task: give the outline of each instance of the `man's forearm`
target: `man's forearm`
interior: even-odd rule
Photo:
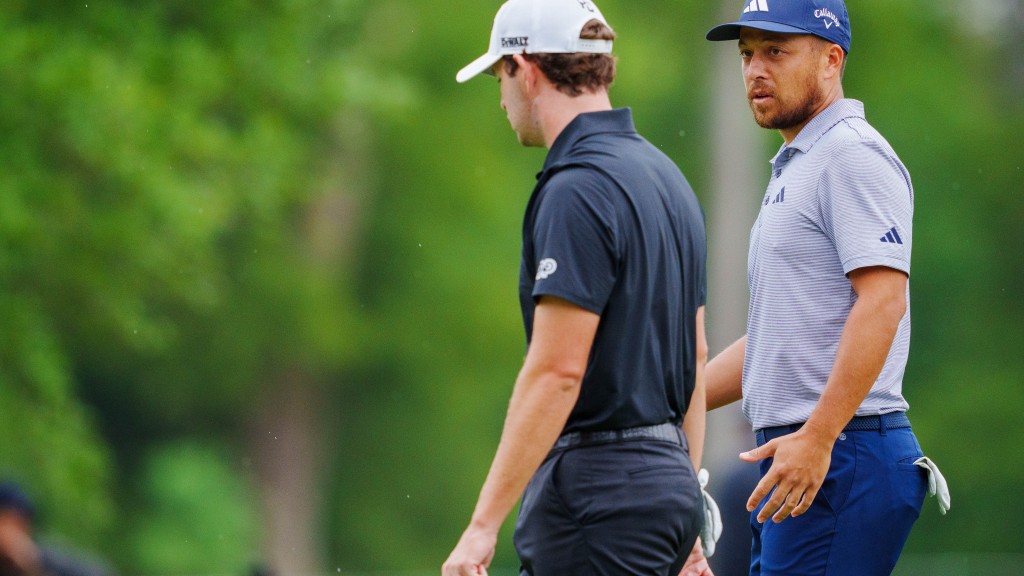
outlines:
[[[524,364],[517,377],[498,448],[469,524],[441,569],[445,575],[477,573],[488,565],[493,557],[498,533],[503,523],[563,429],[578,398],[591,347],[600,319],[598,315],[561,299],[545,296],[538,299],[533,322],[533,337]]]
[[[480,494],[471,522],[471,526],[497,531],[522,494],[531,477],[540,466],[561,432],[579,395],[579,381],[573,378],[549,374],[535,374],[527,364],[519,374],[510,403],[501,439],[489,473]]]
[[[695,316],[696,327],[695,332],[695,385],[682,425],[683,431],[686,436],[691,460],[693,464],[694,470],[699,470],[701,465],[706,429],[706,385],[708,348],[704,321],[705,313],[705,306],[700,306]]]
[[[742,399],[742,377],[746,339],[745,335],[715,356],[708,364],[706,370],[707,410],[713,410]]]
[[[682,426],[683,431],[686,437],[691,461],[695,470],[700,470],[706,431],[706,402],[704,386],[699,382],[693,392]]]
[[[863,290],[851,310],[838,345],[834,367],[820,399],[804,427],[834,441],[867,396],[882,370],[901,320],[906,312],[906,302],[901,291],[888,294],[868,293]]]

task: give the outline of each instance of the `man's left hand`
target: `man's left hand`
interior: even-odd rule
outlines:
[[[703,553],[703,547],[700,538],[698,538],[681,571],[678,576],[714,576],[706,558]]]
[[[804,513],[810,507],[828,472],[834,440],[812,432],[806,426],[794,433],[774,439],[753,450],[740,454],[741,459],[748,462],[755,462],[768,458],[774,459],[769,470],[760,481],[747,502],[747,510],[752,512],[767,495],[772,494],[756,517],[761,524],[771,517],[777,524],[790,516],[795,517]]]

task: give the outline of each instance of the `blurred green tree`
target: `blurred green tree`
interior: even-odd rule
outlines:
[[[309,570],[320,561],[316,525],[324,390],[337,384],[341,368],[361,351],[358,308],[351,303],[350,275],[360,207],[369,196],[371,142],[366,119],[402,108],[407,88],[351,49],[363,24],[364,2],[337,0],[330,2],[100,3],[12,2],[0,9],[0,28],[8,38],[0,52],[4,90],[0,100],[0,125],[5,131],[0,228],[0,294],[4,361],[0,373],[8,414],[0,449],[11,469],[39,487],[40,498],[56,511],[52,528],[86,542],[129,530],[130,522],[111,522],[113,497],[128,507],[149,504],[161,510],[161,477],[110,484],[111,476],[136,477],[161,441],[182,436],[234,442],[236,484],[255,481],[262,497],[248,505],[266,515],[263,557],[283,570]],[[149,539],[147,545],[119,552],[122,565],[152,567],[160,554]],[[192,469],[220,473],[198,455]],[[76,399],[80,394],[95,408],[96,421]],[[215,495],[195,492],[196,506]]]

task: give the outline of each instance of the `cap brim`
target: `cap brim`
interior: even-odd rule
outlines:
[[[712,41],[738,40],[740,37],[740,32],[742,28],[752,28],[774,32],[798,34],[812,34],[809,31],[789,25],[763,20],[747,20],[719,25],[707,32],[706,39]]]
[[[464,67],[457,73],[456,78],[457,82],[461,83],[465,82],[483,72],[491,68],[502,56],[489,53],[484,54]]]

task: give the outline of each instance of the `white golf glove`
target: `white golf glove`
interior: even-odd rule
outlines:
[[[927,457],[921,457],[914,461],[915,465],[928,470],[928,474],[929,496],[937,496],[938,503],[941,514],[945,515],[950,508],[950,496],[947,483],[944,477],[937,466]]]
[[[697,478],[700,486],[703,499],[704,525],[701,531],[700,536],[705,557],[711,557],[715,551],[716,544],[721,535],[723,527],[722,520],[719,508],[715,501],[706,490],[709,479],[709,472],[703,468],[698,471]]]

